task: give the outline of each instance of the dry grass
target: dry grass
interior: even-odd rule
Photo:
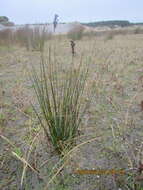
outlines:
[[[18,45],[24,47],[26,47],[27,50],[38,51],[43,51],[45,43],[49,40],[52,39],[52,35],[48,30],[46,27],[36,27],[32,28],[28,26],[30,25],[24,25],[26,26],[16,29],[18,30],[11,29],[7,29],[0,31],[0,45],[3,46],[14,47],[12,46]]]
[[[67,37],[72,40],[81,40],[83,36],[84,31],[84,27],[82,26],[76,26],[68,32]]]
[[[92,89],[94,93],[89,107],[83,119],[79,134],[81,135],[76,138],[77,146],[70,152],[65,152],[65,157],[61,160],[55,152],[51,145],[45,139],[42,131],[39,132],[39,123],[32,112],[25,115],[24,110],[18,110],[16,105],[23,103],[23,105],[32,99],[36,107],[37,103],[33,91],[33,86],[28,77],[27,69],[32,62],[37,69],[39,64],[40,56],[39,52],[28,52],[24,49],[13,49],[10,53],[3,49],[0,53],[0,79],[3,85],[4,95],[0,106],[6,118],[6,122],[0,128],[2,135],[8,138],[18,149],[18,151],[13,150],[13,147],[1,138],[0,158],[1,180],[0,185],[4,190],[8,187],[10,189],[18,189],[22,180],[23,187],[29,189],[33,188],[44,189],[47,184],[50,189],[60,189],[64,190],[75,189],[108,189],[132,189],[141,190],[142,184],[142,173],[141,168],[143,160],[142,147],[143,132],[142,128],[143,120],[142,106],[143,96],[142,66],[143,58],[142,54],[143,38],[142,34],[135,35],[117,35],[111,40],[105,41],[105,37],[96,37],[84,38],[75,45],[79,53],[74,58],[75,67],[79,62],[82,54],[90,60],[89,69],[90,67],[90,77],[87,87]],[[54,46],[56,59],[63,64],[62,72],[64,73],[68,65],[69,56],[72,59],[69,40],[64,37],[62,39],[54,38],[45,46],[45,56],[49,45]],[[82,176],[73,173],[77,169],[122,169],[126,172],[124,176],[117,175],[113,176],[99,175]],[[18,160],[14,158],[10,152],[16,152]],[[35,169],[39,175],[32,171],[29,166]],[[84,101],[88,101],[88,97],[85,93]],[[32,143],[35,136],[36,138],[36,143]],[[6,176],[9,176],[8,181],[5,181]],[[29,156],[25,156],[27,152],[30,152]]]
[[[0,33],[0,45],[3,46],[10,46],[13,41],[13,34],[12,30],[8,29],[4,29],[6,30],[1,30]]]

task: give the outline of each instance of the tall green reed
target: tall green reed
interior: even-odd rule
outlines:
[[[47,59],[42,53],[40,66],[40,70],[39,74],[33,66],[32,74],[33,72],[32,78],[36,95],[41,112],[41,114],[34,108],[35,111],[46,136],[51,142],[57,151],[60,153],[65,149],[71,149],[75,142],[75,137],[77,137],[79,128],[83,117],[85,113],[86,109],[86,104],[83,100],[85,89],[86,84],[88,76],[88,69],[85,65],[82,59],[75,69],[73,61],[69,60],[72,63],[67,63],[67,65],[62,64],[53,57],[49,49],[49,54]]]

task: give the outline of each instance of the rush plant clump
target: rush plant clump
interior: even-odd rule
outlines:
[[[84,114],[86,109],[86,105],[84,105],[83,101],[83,96],[88,75],[88,68],[83,64],[82,60],[75,70],[74,66],[72,61],[63,72],[62,68],[61,70],[62,64],[57,63],[56,59],[53,60],[50,52],[48,60],[42,55],[40,66],[40,74],[33,68],[33,82],[35,91],[38,101],[39,107],[40,105],[41,114],[35,109],[36,113],[47,138],[49,139],[57,151],[60,153],[64,150],[69,150],[73,146],[75,142],[75,138],[78,134],[78,130],[82,120]]]

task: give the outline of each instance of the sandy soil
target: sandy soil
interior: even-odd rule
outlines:
[[[64,163],[59,156],[54,150],[52,146],[48,144],[40,128],[39,124],[31,107],[31,100],[36,106],[37,104],[32,84],[29,78],[29,70],[31,63],[38,67],[40,59],[40,52],[27,52],[25,48],[13,47],[8,48],[0,47],[0,106],[0,134],[2,135],[0,139],[0,190],[42,190],[46,189],[61,190],[117,190],[128,190],[126,184],[132,185],[134,179],[134,173],[128,173],[124,175],[81,175],[73,173],[77,169],[92,169],[101,170],[120,169],[127,170],[131,168],[137,168],[139,163],[139,155],[143,160],[141,145],[143,138],[143,114],[141,104],[143,97],[143,56],[142,52],[143,44],[143,35],[125,35],[127,36],[118,35],[111,40],[107,40],[103,37],[90,37],[76,42],[76,49],[75,64],[80,62],[81,54],[88,64],[90,69],[89,87],[91,84],[94,89],[91,99],[91,104],[84,118],[80,129],[83,135],[77,139],[77,144],[90,141],[79,148],[68,158],[68,162],[55,179],[53,184],[49,188],[45,188],[48,182],[58,169],[54,168],[59,160],[58,168]],[[55,48],[57,60],[66,65],[72,59],[69,39],[65,38],[56,38],[48,42],[45,52],[46,55],[50,44]],[[22,174],[25,164],[16,157],[14,153],[25,159],[34,169],[34,171],[27,167],[24,177],[23,188],[20,185],[22,178]],[[33,145],[32,142],[36,135],[37,135]],[[26,157],[29,151],[29,158]]]

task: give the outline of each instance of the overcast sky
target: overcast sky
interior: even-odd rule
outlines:
[[[55,13],[59,15],[60,22],[71,22],[73,21],[88,22],[106,20],[127,20],[135,22],[143,22],[143,0],[0,0],[0,15],[9,17],[11,21],[15,22],[17,24],[40,23],[48,22],[52,22]]]

